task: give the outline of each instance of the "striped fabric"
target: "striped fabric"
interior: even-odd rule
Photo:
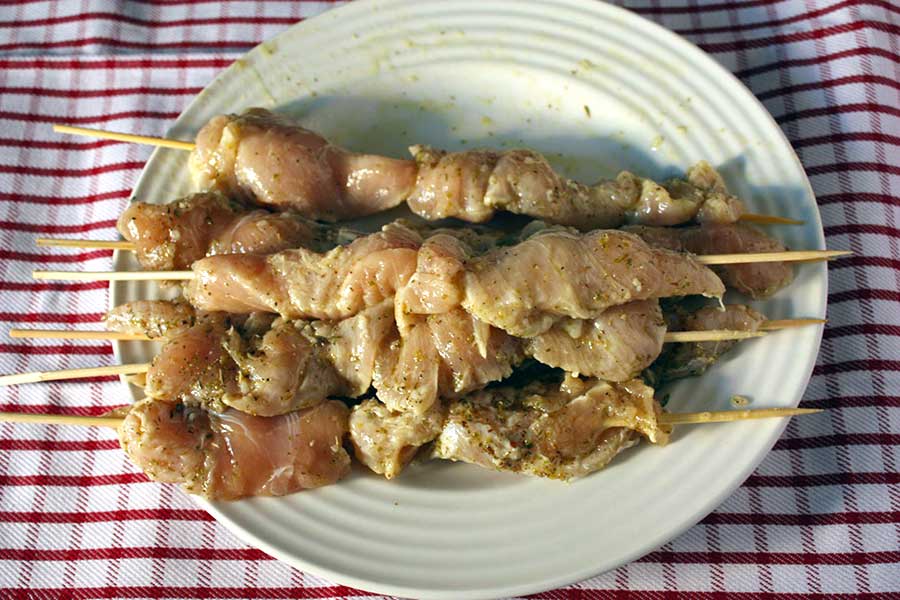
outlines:
[[[708,518],[666,546],[626,566],[565,589],[539,594],[541,598],[633,597],[637,598],[812,597],[900,597],[900,224],[900,9],[891,0],[718,1],[627,2],[630,9],[688,37],[740,77],[778,120],[802,159],[816,191],[831,248],[851,248],[856,255],[830,263],[829,321],[816,371],[802,405],[829,409],[826,415],[795,420],[757,471]],[[158,135],[215,75],[246,50],[297,21],[328,9],[329,2],[72,0],[5,2],[0,7],[0,373],[114,364],[107,343],[8,340],[6,329],[21,326],[93,328],[108,300],[106,284],[40,283],[29,278],[34,268],[110,269],[110,252],[35,249],[36,235],[76,235],[100,239],[115,239],[114,223],[150,151],[141,146],[56,136],[47,125],[60,122]],[[0,596],[4,598],[314,598],[368,596],[290,568],[239,542],[173,487],[151,483],[128,464],[108,431],[4,424],[0,426]],[[106,378],[76,383],[33,385],[0,389],[0,411],[98,413],[125,400],[119,383]]]

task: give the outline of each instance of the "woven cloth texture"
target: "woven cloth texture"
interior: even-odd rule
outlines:
[[[828,324],[815,372],[802,405],[828,409],[826,414],[794,420],[754,474],[711,515],[669,544],[617,570],[536,597],[558,599],[621,596],[638,598],[811,597],[900,597],[900,247],[900,7],[887,0],[813,2],[742,0],[736,2],[675,0],[671,2],[627,2],[624,6],[692,40],[738,77],[756,94],[784,130],[803,162],[816,193],[830,248],[850,248],[856,255],[829,264]],[[243,52],[296,22],[336,6],[328,2],[249,1],[148,2],[87,0],[62,2],[28,1],[0,4],[0,373],[114,364],[110,343],[9,340],[9,327],[95,327],[109,300],[105,283],[41,283],[30,279],[32,269],[108,270],[112,265],[110,251],[36,250],[33,238],[46,235],[116,239],[115,223],[150,152],[148,147],[59,136],[48,125],[59,122],[160,136],[196,94]],[[371,596],[297,571],[242,543],[175,488],[149,482],[127,462],[110,432],[97,429],[1,424],[0,429],[0,596],[4,598],[314,598]],[[114,378],[0,388],[0,410],[94,415],[125,402],[123,387]]]

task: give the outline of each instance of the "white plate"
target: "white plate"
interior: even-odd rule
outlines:
[[[587,182],[625,168],[657,178],[680,172],[701,158],[720,167],[729,184],[755,211],[804,219],[806,226],[770,228],[794,248],[825,248],[813,194],[798,160],[772,118],[737,80],[695,47],[669,32],[624,10],[596,2],[471,0],[420,2],[362,0],[297,25],[238,60],[202,92],[171,129],[171,136],[189,140],[209,117],[259,104],[289,111],[309,127],[350,148],[404,156],[407,145],[421,141],[452,149],[523,144],[544,152],[566,173]],[[489,472],[471,466],[442,463],[415,466],[392,483],[359,471],[336,486],[283,498],[204,504],[213,516],[247,542],[295,566],[343,584],[377,592],[425,598],[483,598],[536,592],[576,581],[628,562],[662,545],[708,514],[751,473],[783,430],[784,420],[680,428],[667,448],[642,445],[619,456],[608,469],[570,485]],[[728,409],[732,393],[748,395],[756,407],[797,405],[814,364],[822,328],[804,328],[746,342],[703,378],[688,380],[671,389],[672,410]],[[755,305],[771,318],[824,316],[827,272],[823,264],[800,265],[796,282],[775,298]],[[163,203],[190,190],[185,153],[160,149],[147,164],[134,196]],[[113,284],[113,303],[157,295],[155,285]],[[122,344],[116,353],[126,363],[150,360],[148,346]],[[128,256],[119,255],[116,268],[133,266]]]

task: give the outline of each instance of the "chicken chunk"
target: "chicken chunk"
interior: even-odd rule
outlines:
[[[701,375],[737,344],[737,340],[723,340],[714,342],[699,342],[672,344],[658,359],[649,372],[654,381],[663,382],[685,377]],[[676,310],[672,317],[674,326],[678,329],[694,331],[719,330],[746,331],[757,331],[766,320],[764,315],[747,306],[736,304],[728,304],[722,309],[717,306],[707,306],[695,311]]]
[[[581,235],[558,229],[550,229],[534,235],[515,246],[500,248],[469,261],[464,278],[465,295],[461,305],[479,319],[519,337],[533,337],[546,331],[563,318],[594,319],[609,307],[637,300],[676,296],[698,295],[719,298],[724,294],[724,285],[712,271],[688,256],[662,249],[652,248],[635,235],[613,230],[599,230]]]
[[[652,246],[680,252],[690,252],[696,254],[715,254],[781,252],[788,249],[780,241],[751,226],[743,224],[711,224],[697,227],[677,228],[647,227],[637,226],[623,229],[638,236]],[[793,281],[793,269],[789,262],[766,262],[715,266],[714,268],[726,286],[756,298],[769,297]]]
[[[374,155],[352,153],[331,144],[320,136],[297,125],[285,117],[260,108],[253,108],[240,115],[217,116],[201,129],[196,139],[196,146],[189,159],[189,165],[196,184],[202,189],[218,186],[233,196],[242,196],[263,206],[294,210],[309,218],[333,221],[363,216],[388,209],[404,201],[415,181],[416,166],[413,161],[395,159]]]
[[[620,451],[636,443],[641,435],[656,444],[666,444],[669,430],[658,423],[659,406],[653,398],[653,390],[637,379],[616,385],[595,379],[583,380],[569,377],[562,385],[551,383],[531,383],[522,388],[502,387],[481,391],[450,404],[443,429],[434,443],[434,457],[471,463],[488,468],[562,480],[578,478],[603,468]]]
[[[609,381],[620,382],[629,380],[651,365],[661,353],[666,329],[666,324],[657,301],[643,300],[609,308],[596,318],[583,320],[563,319],[548,330],[533,338],[525,340],[525,352],[535,359],[550,366],[561,368],[567,372],[605,379]]]
[[[183,405],[148,399],[133,405],[119,428],[120,443],[128,458],[153,480],[181,484],[185,491],[214,500],[231,500],[248,496],[278,496],[335,483],[350,472],[350,457],[341,444],[348,430],[348,409],[339,401],[329,401],[312,408],[275,417],[255,417],[230,409],[220,413]]]
[[[128,206],[119,218],[117,227],[124,238],[135,244],[135,254],[143,268],[155,270],[176,270],[189,268],[194,261],[209,255],[237,253],[246,254],[267,254],[290,248],[307,247],[319,250],[332,247],[349,232],[321,226],[295,213],[271,213],[264,210],[248,210],[244,205],[230,200],[218,192],[212,191],[192,195],[167,204],[154,204],[134,202]]]
[[[140,300],[122,304],[109,310],[104,317],[104,323],[108,330],[124,333],[147,336],[154,339],[176,335],[183,332],[194,325],[196,320],[196,314],[192,306],[184,302],[156,300]]]
[[[357,459],[376,473],[384,475],[388,480],[396,477],[418,452],[419,448],[435,439],[441,431],[444,416],[439,404],[420,416],[411,412],[400,412],[392,411],[376,399],[368,399],[351,410],[349,422],[350,437]]]
[[[242,335],[222,316],[216,316],[168,339],[151,364],[146,376],[145,393],[152,398],[207,407],[221,412],[230,407],[258,416],[276,416],[323,402],[328,396],[345,394],[348,385],[329,362],[326,348],[306,331],[303,324],[277,321],[262,336]]]
[[[400,221],[386,225],[380,232],[362,237],[322,254],[303,248],[284,251],[266,256],[244,255],[226,255],[209,257],[193,263],[194,278],[185,285],[184,294],[195,307],[202,310],[241,313],[256,311],[274,312],[288,319],[312,318],[337,320],[347,318],[394,295],[397,290],[408,281],[416,266],[417,251],[422,242],[421,235]]]

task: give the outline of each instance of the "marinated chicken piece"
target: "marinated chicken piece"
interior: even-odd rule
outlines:
[[[682,343],[669,345],[649,371],[653,380],[660,383],[680,378],[701,375],[737,344],[737,340],[722,340],[724,341]],[[736,304],[728,304],[722,309],[717,306],[708,306],[692,312],[676,311],[674,317],[676,329],[695,331],[718,330],[749,331],[757,331],[762,323],[766,321],[766,317],[748,306]]]
[[[659,406],[653,397],[653,389],[636,379],[618,385],[594,379],[582,380],[568,376],[563,384],[536,382],[522,388],[502,387],[481,391],[449,404],[445,424],[434,445],[434,457],[466,462],[493,469],[563,480],[578,478],[603,468],[618,452],[635,444],[642,435],[655,444],[666,444],[669,430],[658,423]]]
[[[227,325],[225,316],[215,315],[166,340],[160,351],[154,358],[146,375],[145,393],[149,398],[206,406],[221,412],[226,408],[221,400],[226,393],[238,394],[236,365],[227,357],[223,345]]]
[[[364,394],[372,384],[376,362],[384,353],[397,336],[394,318],[394,304],[391,298],[381,303],[365,309],[353,317],[339,321],[317,321],[312,323],[313,331],[326,344],[329,361],[334,369],[347,383],[347,395],[354,397]]]
[[[399,474],[418,452],[419,448],[435,439],[441,431],[444,416],[439,404],[420,416],[410,412],[393,412],[376,399],[369,399],[354,407],[350,414],[349,423],[350,437],[357,459],[373,471],[391,479]]]
[[[422,242],[421,236],[400,221],[386,225],[380,232],[362,237],[322,254],[303,248],[288,250],[266,256],[248,255],[226,255],[203,258],[192,265],[195,276],[185,285],[184,294],[197,309],[241,314],[256,311],[274,312],[288,319],[308,318],[337,320],[351,317],[367,307],[373,306],[390,297],[409,279],[416,267],[417,251]]]
[[[697,254],[717,254],[779,252],[787,250],[785,245],[756,228],[743,224],[709,224],[697,227],[677,228],[647,227],[637,226],[624,228],[624,230],[639,236],[652,246]],[[770,296],[791,283],[793,279],[793,269],[789,262],[769,262],[713,266],[726,286],[758,299]]]
[[[648,179],[641,180],[641,193],[636,205],[630,208],[627,217],[627,222],[636,223],[653,226],[670,226],[695,221],[702,223],[736,223],[744,212],[743,204],[728,192],[721,176],[708,162],[701,161],[688,170],[686,179],[672,179],[662,184],[658,184]]]
[[[616,382],[628,381],[654,362],[662,351],[666,327],[658,302],[654,300],[643,300],[609,308],[596,318],[583,320],[563,319],[548,330],[535,337],[524,341],[526,353],[541,362],[550,366],[562,368],[566,372],[600,378]]]
[[[109,310],[104,317],[104,323],[107,329],[118,332],[139,335],[145,335],[153,339],[176,335],[183,332],[194,325],[196,320],[196,315],[192,306],[184,302],[156,300],[140,300],[122,304]]]
[[[715,273],[689,256],[649,246],[635,235],[615,230],[599,230],[581,235],[558,229],[552,229],[536,234],[515,246],[500,248],[469,261],[464,276],[464,295],[462,306],[479,319],[519,337],[533,337],[546,331],[563,318],[594,319],[610,307],[637,300],[676,296],[698,295],[719,298],[724,294],[724,286]]]
[[[320,403],[330,396],[344,394],[348,386],[329,363],[327,349],[302,329],[302,324],[277,321],[263,336],[241,336],[223,316],[215,316],[166,341],[147,372],[145,390],[148,397],[207,407],[220,412],[229,406],[246,413],[261,416],[275,416]]]
[[[220,413],[189,406],[148,399],[133,405],[119,428],[120,444],[130,460],[154,480],[167,483],[178,483],[189,493],[215,500],[231,500],[249,496],[280,496],[337,482],[350,472],[350,457],[341,444],[348,430],[348,409],[339,401],[329,401],[312,408],[275,417],[256,417],[230,409]]]
[[[267,254],[291,248],[307,247],[321,252],[359,235],[349,230],[324,227],[295,213],[273,213],[259,209],[251,210],[217,192],[213,191],[195,194],[163,205],[134,202],[127,207],[118,220],[118,229],[125,239],[135,244],[137,258],[143,268],[157,270],[177,270],[189,268],[193,262],[206,256],[221,254]]]
[[[248,342],[233,327],[227,332],[224,342],[224,349],[237,366],[237,380],[238,393],[226,393],[222,399],[223,403],[248,414],[263,416],[280,415],[320,403],[328,396],[341,395],[346,392],[346,385],[329,362],[327,350],[312,335],[301,322],[289,322],[278,319],[265,334]]]
[[[415,189],[407,200],[410,209],[429,220],[453,217],[472,222],[482,222],[491,218],[497,210],[504,210],[586,230],[617,227],[626,222],[635,222],[653,225],[673,225],[691,221],[734,222],[742,215],[742,204],[726,191],[720,176],[708,163],[702,162],[689,169],[686,180],[672,180],[661,185],[623,171],[616,179],[602,181],[590,186],[559,176],[543,156],[531,150],[517,149],[503,152],[480,150],[451,153],[420,145],[409,148],[419,167]]]
[[[489,326],[458,308],[443,314],[411,316],[407,318],[407,324],[381,352],[376,360],[373,383],[380,400],[393,411],[424,414],[441,398],[455,398],[509,376],[514,367],[524,359],[520,341],[500,330]]]
[[[196,149],[191,153],[189,164],[195,183],[202,189],[217,186],[233,196],[242,196],[258,204],[282,210],[294,210],[309,218],[333,221],[363,216],[388,209],[402,203],[414,185],[417,167],[413,161],[350,152],[333,145],[320,136],[299,126],[285,117],[260,108],[253,108],[240,115],[217,116],[201,129],[196,139]]]

